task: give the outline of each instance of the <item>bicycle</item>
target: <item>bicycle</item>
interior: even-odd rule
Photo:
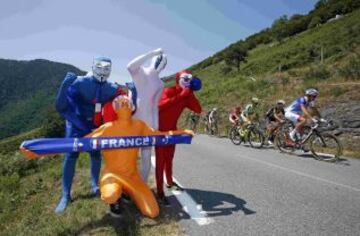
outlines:
[[[251,123],[244,126],[244,130],[240,125],[236,125],[231,128],[229,135],[229,137],[233,144],[238,145],[239,145],[243,142],[249,142],[250,146],[253,148],[260,148],[264,145],[265,139],[265,137],[263,133],[260,129],[258,124]]]
[[[282,126],[277,135],[275,139],[275,144],[280,151],[286,153],[292,153],[296,150],[310,151],[315,159],[323,161],[335,162],[338,161],[342,153],[342,146],[339,140],[332,134],[322,131],[321,130],[320,126],[323,125],[329,126],[331,123],[324,120],[317,120],[311,124],[304,127],[304,134],[302,138],[294,142],[290,139],[289,134],[294,127],[292,123],[287,122],[287,125]],[[310,145],[308,150],[307,145]]]

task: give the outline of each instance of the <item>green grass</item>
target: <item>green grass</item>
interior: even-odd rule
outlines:
[[[229,126],[228,113],[231,108],[238,105],[243,107],[250,101],[251,97],[255,96],[261,99],[261,110],[263,114],[279,99],[283,99],[288,103],[292,102],[295,98],[303,94],[304,90],[309,87],[319,87],[321,95],[317,101],[320,107],[340,101],[342,102],[350,100],[360,101],[360,96],[356,87],[341,85],[344,83],[359,82],[360,54],[360,9],[339,20],[325,24],[291,37],[281,42],[271,43],[267,45],[261,45],[250,51],[246,62],[241,64],[239,73],[235,68],[230,72],[224,74],[222,69],[226,66],[223,61],[210,65],[204,69],[195,68],[192,72],[203,80],[203,88],[195,94],[200,100],[203,107],[204,113],[214,107],[221,108],[219,128],[224,135]],[[323,47],[324,57],[324,63],[320,62],[321,47]],[[184,113],[180,125],[185,126],[185,118],[188,113]],[[335,87],[328,84],[340,84]],[[281,71],[278,70],[281,65]]]
[[[128,205],[124,205],[124,219],[120,220],[115,220],[108,215],[108,206],[99,199],[91,197],[90,192],[89,167],[89,158],[82,156],[78,161],[72,196],[74,201],[69,206],[63,215],[57,215],[53,212],[61,195],[61,166],[62,158],[53,158],[37,166],[36,170],[21,177],[16,173],[0,176],[0,185],[1,189],[0,196],[0,229],[1,235],[177,235],[182,234],[177,222],[177,217],[175,212],[171,209],[161,209],[161,214],[157,219],[153,220],[139,216],[139,212],[133,204]]]

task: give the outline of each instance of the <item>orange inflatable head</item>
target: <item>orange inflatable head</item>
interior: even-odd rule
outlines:
[[[135,108],[134,104],[132,102],[131,98],[128,98],[130,97],[124,95],[120,95],[114,99],[112,104],[115,112],[116,112],[118,119],[130,119]]]

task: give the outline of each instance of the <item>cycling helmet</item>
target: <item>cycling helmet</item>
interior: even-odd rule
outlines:
[[[256,97],[254,97],[251,99],[252,103],[257,104],[259,103],[259,99]]]
[[[238,113],[242,112],[241,111],[241,107],[240,106],[236,106],[238,107],[235,107],[234,111]]]
[[[211,110],[213,111],[217,111],[218,108],[215,107]]]
[[[311,96],[315,96],[315,97],[319,95],[319,91],[317,89],[313,88],[310,88],[306,90],[305,93],[306,95]]]
[[[285,101],[283,100],[278,100],[277,103],[279,105],[285,105]]]

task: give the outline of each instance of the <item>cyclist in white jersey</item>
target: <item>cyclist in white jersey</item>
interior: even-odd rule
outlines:
[[[308,108],[310,107],[314,107],[316,98],[319,94],[319,90],[312,88],[305,90],[305,96],[302,96],[296,99],[290,106],[285,109],[285,117],[291,121],[292,121],[295,126],[294,131],[293,129],[290,133],[290,138],[294,141],[296,140],[296,136],[300,138],[303,130],[303,126],[305,125],[306,119],[313,119],[312,115],[308,112]]]

